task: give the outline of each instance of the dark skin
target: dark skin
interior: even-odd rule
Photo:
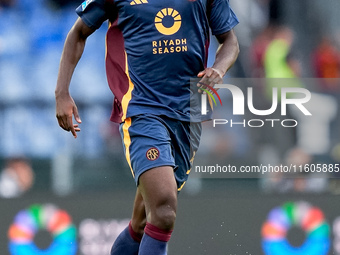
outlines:
[[[71,29],[66,39],[63,52],[61,58],[56,89],[55,91],[56,105],[56,116],[60,127],[69,132],[76,138],[78,133],[80,131],[79,124],[73,124],[72,116],[80,125],[81,121],[77,107],[73,99],[69,93],[69,88],[71,79],[75,68],[83,53],[87,37],[91,35],[95,31],[87,26],[85,24],[79,17]]]
[[[177,186],[174,174],[173,168],[169,166],[163,166],[148,170],[141,175],[139,179],[139,184],[137,189],[132,218],[132,228],[138,233],[143,234],[146,221],[163,230],[169,230],[173,229],[176,217],[177,201]],[[69,92],[70,82],[75,68],[83,53],[87,37],[92,34],[94,30],[86,26],[82,20],[78,18],[68,35],[65,44],[60,63],[58,78],[55,92],[56,104],[56,116],[60,127],[69,132],[77,139],[77,132],[80,132],[79,124],[81,123],[77,107]],[[197,77],[202,78],[197,86],[207,88],[201,84],[206,84],[212,87],[216,84],[222,83],[223,77],[236,60],[239,52],[239,48],[237,39],[233,30],[229,32],[216,36],[221,45],[216,54],[216,59],[214,65],[198,73]],[[73,115],[77,123],[73,124]]]
[[[202,84],[206,84],[212,87],[216,84],[221,84],[223,81],[223,77],[233,64],[236,60],[239,53],[239,47],[238,43],[237,38],[233,30],[231,30],[230,32],[215,36],[220,44],[220,46],[217,51],[215,61],[212,67],[208,68],[198,73],[197,77],[202,78],[197,86],[207,88]]]

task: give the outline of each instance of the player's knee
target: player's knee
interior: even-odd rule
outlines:
[[[164,204],[157,207],[155,210],[153,217],[155,220],[155,225],[161,229],[165,230],[169,230],[173,229],[175,223],[176,217],[176,211],[174,207],[168,204]]]

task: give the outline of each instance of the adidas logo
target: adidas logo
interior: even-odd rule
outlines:
[[[132,5],[145,4],[149,2],[146,0],[134,0],[129,4]]]

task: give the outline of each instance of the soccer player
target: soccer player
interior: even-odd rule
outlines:
[[[167,243],[173,231],[176,215],[177,195],[187,180],[195,152],[197,151],[201,132],[201,122],[210,116],[200,116],[200,88],[207,89],[218,83],[222,83],[222,78],[235,61],[239,51],[238,43],[233,28],[239,21],[229,6],[229,0],[87,0],[78,7],[76,11],[79,16],[67,37],[61,59],[56,90],[56,114],[59,124],[63,129],[72,133],[75,138],[80,130],[79,126],[81,122],[76,105],[69,93],[69,86],[73,72],[83,52],[86,40],[106,20],[110,20],[106,41],[107,48],[106,67],[108,83],[115,96],[111,120],[119,123],[125,154],[135,180],[137,189],[131,221],[128,227],[119,236],[112,247],[111,255],[162,255],[166,254]],[[217,52],[215,61],[212,67],[206,68],[207,55],[209,43],[209,28],[217,38],[221,45]],[[197,77],[201,80],[193,86],[191,79]],[[72,122],[73,115],[77,123]]]

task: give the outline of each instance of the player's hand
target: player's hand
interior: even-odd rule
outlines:
[[[220,70],[210,67],[211,68],[207,68],[199,73],[197,76],[197,77],[201,78],[197,85],[200,88],[206,89],[207,90],[212,93],[215,93],[208,87],[214,88],[214,85],[217,84],[222,84],[223,82],[223,74]],[[199,89],[199,93],[202,93],[203,91],[202,89]]]
[[[72,116],[73,118],[73,115],[75,119],[80,125],[81,121],[81,120],[79,116],[77,107],[72,97],[68,94],[60,96],[56,96],[56,116],[60,127],[69,132],[71,132],[75,139],[78,135],[75,133],[80,131],[79,125],[77,124],[73,124]]]

